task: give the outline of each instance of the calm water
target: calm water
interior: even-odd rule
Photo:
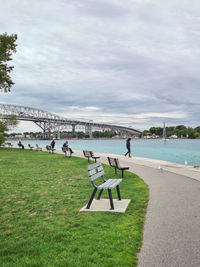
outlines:
[[[137,140],[132,140],[131,143],[132,156],[163,160],[183,164],[187,161],[189,165],[200,164],[200,139],[192,140],[169,140],[167,141],[150,139],[150,140],[139,139]],[[91,150],[95,152],[110,153],[114,154],[123,155],[126,151],[125,140],[119,139],[121,140],[69,140],[69,144],[72,149],[77,150]],[[48,144],[50,144],[50,141],[38,140],[31,140],[21,142],[27,147],[29,142],[33,147],[36,144],[44,148]],[[61,148],[61,147],[65,140],[56,140],[56,144],[55,148]],[[18,141],[12,141],[12,143],[16,148]]]

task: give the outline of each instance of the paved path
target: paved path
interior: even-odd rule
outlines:
[[[123,156],[116,156],[119,158],[121,165],[130,166],[130,171],[137,174],[148,184],[150,192],[150,199],[148,205],[145,225],[144,230],[143,245],[141,251],[138,256],[139,260],[138,267],[200,267],[200,181],[200,170],[172,163],[147,159],[135,158],[128,159]],[[101,156],[101,162],[107,163],[107,156],[115,156],[117,155],[95,153]],[[76,151],[74,156],[83,156],[81,151]],[[159,165],[161,169],[158,169]]]

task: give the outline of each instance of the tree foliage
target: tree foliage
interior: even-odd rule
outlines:
[[[166,131],[167,137],[169,137],[175,135],[179,138],[188,138],[192,139],[196,138],[200,138],[200,126],[197,127],[193,129],[194,128],[183,126],[185,125],[176,125],[178,126],[174,126],[166,127]],[[142,136],[150,136],[155,135],[161,137],[162,137],[163,132],[163,128],[159,127],[152,127],[148,130],[144,130],[142,134]]]
[[[17,44],[15,43],[17,39],[17,35],[15,34],[9,35],[6,33],[2,34],[0,34],[0,91],[7,92],[9,92],[11,88],[14,83],[11,78],[10,75],[10,73],[14,67],[15,66],[8,66],[7,62],[12,60],[11,55],[12,57],[12,53],[16,53],[16,48]]]
[[[5,132],[16,126],[18,123],[18,121],[17,121],[15,116],[11,116],[7,119],[1,119],[0,117],[0,146],[4,143],[6,139],[5,136]]]
[[[93,137],[96,138],[111,138],[116,135],[115,133],[108,131],[102,132],[98,131],[94,131],[93,133]]]

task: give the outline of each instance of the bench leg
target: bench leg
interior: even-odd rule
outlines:
[[[97,200],[100,200],[101,195],[103,191],[103,189],[101,189],[98,195]]]
[[[124,170],[122,170],[122,178],[124,178]]]
[[[117,167],[115,167],[115,175],[117,175]]]
[[[88,158],[88,164],[89,162],[89,156]]]
[[[86,209],[90,209],[91,204],[93,200],[97,190],[97,188],[95,188],[88,203]]]
[[[119,184],[116,188],[118,196],[118,200],[121,200],[120,192],[119,188]]]
[[[108,191],[110,202],[111,210],[114,210],[113,198],[112,197],[111,189],[108,189]]]

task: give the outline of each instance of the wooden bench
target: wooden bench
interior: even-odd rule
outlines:
[[[36,144],[36,151],[42,151],[42,148],[37,145],[39,144]]]
[[[95,160],[95,162],[96,164],[96,160],[100,158],[99,156],[94,156],[93,152],[91,151],[87,151],[83,150],[83,153],[86,158],[88,158],[88,164],[89,162],[90,157],[91,158]]]
[[[124,170],[128,170],[130,168],[128,167],[124,167],[120,166],[119,160],[116,158],[107,157],[108,159],[108,163],[109,161],[110,166],[115,168],[115,174],[117,174],[117,169],[122,171],[122,178],[124,178]]]
[[[108,194],[109,196],[111,209],[113,210],[114,208],[113,200],[111,190],[115,188],[116,188],[118,197],[118,200],[121,200],[120,192],[119,187],[120,182],[121,184],[122,179],[110,179],[106,180],[104,177],[104,171],[101,163],[99,162],[92,164],[87,166],[88,175],[90,179],[90,181],[94,187],[94,189],[91,196],[86,208],[89,210],[95,195],[98,189],[100,190],[99,194],[98,195],[97,200],[100,200],[101,195],[104,189],[106,189],[108,190]],[[94,181],[98,179],[99,178],[103,180],[103,183],[99,185],[96,185]]]
[[[68,148],[70,147],[62,147],[62,151],[65,153],[65,157],[71,157],[72,154],[70,149]]]
[[[33,151],[34,146],[33,148],[29,143],[28,146],[31,151],[32,149]]]
[[[49,144],[48,146],[47,144],[46,149],[48,152],[53,154],[56,149],[52,148]]]

